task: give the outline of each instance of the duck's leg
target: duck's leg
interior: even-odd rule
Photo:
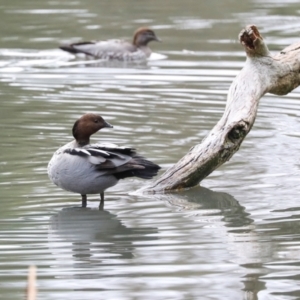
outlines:
[[[104,192],[101,192],[100,195],[100,199],[99,210],[103,210],[104,206]]]
[[[81,195],[82,197],[82,206],[84,209],[87,205],[87,196],[85,195]]]

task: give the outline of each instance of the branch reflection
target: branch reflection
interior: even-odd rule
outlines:
[[[194,188],[184,191],[177,193],[164,194],[163,199],[170,203],[171,205],[183,210],[193,210],[198,209],[200,214],[201,212],[211,216],[216,215],[224,216],[221,220],[225,222],[225,226],[230,227],[239,227],[248,225],[254,222],[249,216],[250,214],[245,211],[245,207],[241,206],[235,198],[229,194],[221,192],[216,192],[209,189],[202,187],[198,186]]]

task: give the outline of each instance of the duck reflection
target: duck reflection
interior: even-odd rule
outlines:
[[[157,239],[152,234],[157,233],[157,229],[153,227],[141,228],[130,228],[123,225],[117,216],[105,210],[87,209],[77,208],[73,207],[64,209],[57,214],[51,217],[49,238],[51,242],[51,248],[59,260],[64,259],[71,254],[72,259],[81,263],[85,261],[90,263],[91,261],[98,262],[108,258],[119,259],[132,259],[134,250],[133,242],[145,242]]]

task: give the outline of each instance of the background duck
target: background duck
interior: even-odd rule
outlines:
[[[113,39],[105,41],[93,41],[74,43],[73,44],[60,46],[59,48],[63,50],[74,54],[81,53],[98,58],[109,60],[131,61],[138,60],[145,60],[150,56],[152,52],[150,48],[148,47],[148,43],[152,41],[161,41],[156,35],[153,30],[143,27],[136,30],[132,42],[124,41],[126,40]]]
[[[114,127],[104,120],[100,115],[92,113],[87,113],[75,122],[72,132],[75,139],[57,150],[51,159],[48,165],[48,174],[51,181],[58,186],[68,191],[81,194],[82,198],[82,207],[86,207],[87,201],[87,194],[100,194],[101,198],[100,205],[102,209],[104,205],[104,191],[108,188],[115,185],[121,179],[135,176],[140,178],[149,179],[156,175],[160,167],[136,153],[135,149],[127,147],[119,147],[113,144],[90,144],[90,136],[104,127],[110,128]]]

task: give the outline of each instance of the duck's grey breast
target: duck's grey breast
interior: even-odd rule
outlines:
[[[106,189],[116,184],[118,181],[115,176],[111,175],[106,172],[96,170],[95,165],[89,163],[85,157],[76,156],[61,152],[56,152],[50,161],[48,167],[48,174],[53,183],[60,187],[64,189],[75,193],[84,194],[94,194],[103,192]]]

